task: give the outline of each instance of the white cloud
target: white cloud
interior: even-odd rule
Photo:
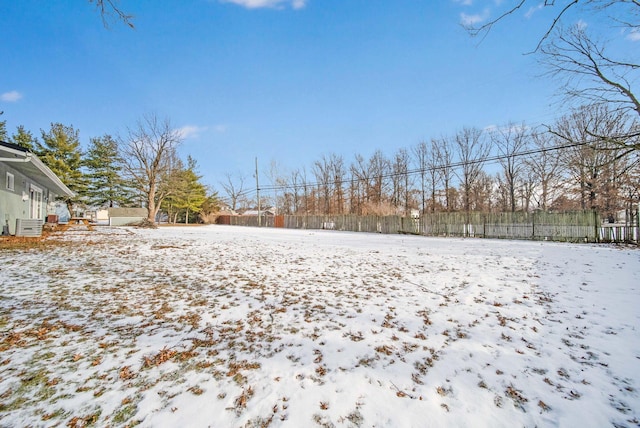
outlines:
[[[214,131],[218,133],[225,133],[227,130],[227,126],[222,124],[217,124],[219,125],[214,126]]]
[[[530,18],[537,12],[543,9],[544,5],[544,3],[541,3],[536,6],[534,6],[528,9],[528,10],[525,14],[525,18],[529,19]]]
[[[587,22],[586,22],[581,19],[579,19],[575,25],[577,29],[584,31],[588,26]]]
[[[294,9],[301,9],[305,7],[307,0],[220,0],[221,2],[226,3],[232,3],[244,7],[248,9],[269,8],[280,8],[284,6],[290,5]]]
[[[197,138],[199,137],[201,132],[202,132],[208,129],[205,127],[200,127],[193,125],[186,125],[176,130],[182,139]]]
[[[300,9],[304,8],[306,4],[306,0],[293,0],[292,3],[293,8],[296,9]]]
[[[7,102],[16,102],[22,98],[24,96],[19,92],[14,90],[14,91],[7,92],[0,95],[0,100]]]
[[[453,0],[457,3],[459,3],[464,6],[469,6],[473,4],[473,0]]]
[[[636,41],[640,41],[640,31],[638,30],[632,30],[627,36],[626,38],[631,41],[636,42]]]
[[[476,14],[468,15],[470,14],[461,13],[460,16],[461,24],[466,27],[474,26],[486,20],[489,16],[489,10],[485,9],[481,14]]]

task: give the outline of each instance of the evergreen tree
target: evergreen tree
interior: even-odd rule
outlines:
[[[69,189],[75,193],[75,197],[64,199],[70,214],[73,215],[73,208],[75,204],[82,203],[84,195],[86,192],[86,183],[84,175],[81,170],[82,162],[82,153],[80,148],[79,131],[70,126],[66,126],[59,123],[52,123],[48,133],[41,129],[42,138],[42,142],[36,140],[36,154],[58,177]]]
[[[185,223],[189,223],[190,216],[200,213],[207,198],[207,189],[200,181],[201,177],[197,173],[197,164],[195,160],[189,156],[187,162],[187,167],[185,168],[180,160],[174,161],[174,170],[171,180],[164,181],[171,186],[172,190],[164,201],[163,207],[168,213],[170,220],[177,221],[178,215],[184,215]]]
[[[212,193],[208,195],[202,206],[201,215],[205,216],[209,216],[219,212],[220,210],[220,199],[217,191],[213,191]]]
[[[166,195],[162,201],[161,207],[167,214],[169,222],[176,223],[181,210],[178,206],[178,194],[183,186],[184,166],[182,160],[178,157],[177,153],[174,149],[167,157],[167,163],[171,166],[162,173],[158,191]]]
[[[11,136],[10,142],[17,145],[22,147],[30,151],[34,151],[35,147],[35,143],[36,141],[34,137],[30,131],[26,130],[24,126],[19,125],[16,132]]]
[[[122,177],[122,166],[118,154],[118,146],[116,141],[109,135],[104,135],[103,137],[91,138],[89,148],[85,155],[84,162],[86,169],[87,187],[86,194],[88,203],[93,206],[102,207],[126,206],[131,204],[133,197],[131,189]]]
[[[197,174],[197,164],[195,160],[189,156],[187,162],[187,168],[183,171],[182,176],[183,185],[179,192],[179,197],[177,206],[185,211],[185,223],[189,223],[189,215],[200,213],[207,198],[207,191],[206,186],[201,183],[200,180],[203,176]]]
[[[8,136],[6,129],[6,120],[2,120],[1,122],[0,120],[0,141],[2,141],[7,142]],[[5,112],[0,111],[0,116]]]

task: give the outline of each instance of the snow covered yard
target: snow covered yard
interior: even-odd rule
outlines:
[[[3,250],[0,256],[0,426],[88,426],[219,427],[268,426],[379,427],[502,426],[631,427],[640,425],[640,251],[622,247],[384,235],[211,226],[194,228],[118,229],[66,233],[62,245],[28,250]]]

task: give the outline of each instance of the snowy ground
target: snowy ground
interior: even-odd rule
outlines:
[[[535,427],[639,427],[640,423],[640,250],[622,247],[382,235],[209,226],[151,230],[99,228],[96,232],[71,231],[62,236],[64,244],[35,250],[5,250],[0,253],[0,426],[100,426],[207,427],[278,426],[369,427]]]

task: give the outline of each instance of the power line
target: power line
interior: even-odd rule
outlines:
[[[438,165],[408,170],[401,172],[392,172],[384,174],[376,175],[373,178],[380,180],[403,176],[411,176],[441,170],[458,168],[464,166],[497,162],[501,160],[544,153],[554,151],[578,147],[594,143],[594,141],[586,141],[533,149],[515,153],[490,156],[466,161],[459,161],[444,165]],[[309,182],[304,182],[300,184],[287,184],[263,186],[258,189],[250,189],[241,193],[241,195],[246,196],[256,193],[258,191],[281,191],[331,185],[331,186],[356,183],[367,180],[363,178],[352,178],[341,180],[334,180],[323,182],[319,181]]]

